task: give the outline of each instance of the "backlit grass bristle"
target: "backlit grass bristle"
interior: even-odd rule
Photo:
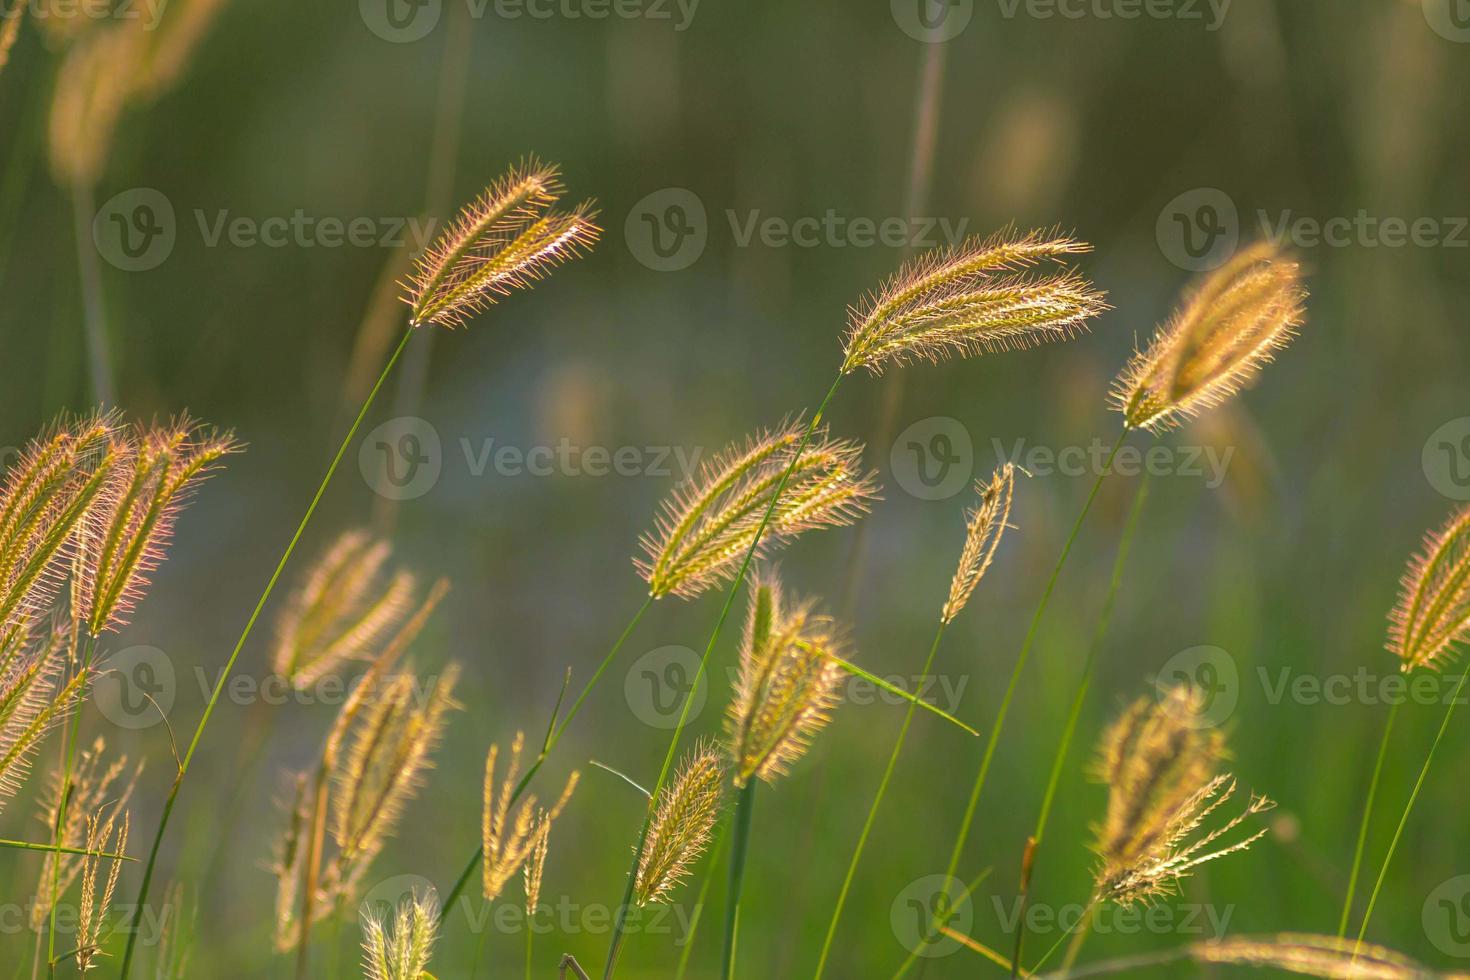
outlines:
[[[1126,426],[1159,432],[1226,400],[1254,380],[1261,368],[1293,339],[1305,317],[1306,292],[1300,266],[1273,243],[1262,242],[1244,250],[1202,280],[1144,350],[1135,352],[1115,383],[1111,397],[1113,408],[1123,413]]]
[[[433,890],[414,893],[395,907],[391,924],[384,914],[376,910],[365,911],[362,916],[363,952],[362,968],[365,980],[419,980],[430,977],[428,970],[438,932],[439,905]]]
[[[825,726],[838,702],[843,670],[832,657],[845,654],[844,645],[831,618],[816,613],[810,600],[788,601],[774,572],[764,571],[752,582],[734,697],[729,707],[725,726],[727,746],[734,764],[734,784],[742,788],[755,776],[771,784],[804,754],[813,736]]]
[[[66,800],[66,810],[57,840],[63,847],[85,848],[91,816],[110,803],[123,808],[128,806],[143,766],[141,762],[131,769],[128,779],[114,788],[114,783],[130,768],[125,754],[104,765],[105,740],[99,736],[91,746],[79,753],[68,784],[60,770],[51,772],[36,816],[49,835],[56,831],[64,795]],[[48,853],[44,857],[36,894],[28,909],[30,925],[33,930],[41,929],[50,913],[51,884],[55,881],[57,894],[65,894],[81,870],[82,856],[77,854]]]
[[[273,937],[278,952],[292,949],[299,934],[298,917],[301,910],[301,895],[304,883],[311,818],[309,792],[310,779],[308,773],[297,773],[292,775],[292,790],[290,798],[281,804],[286,816],[286,825],[276,844],[269,870],[277,879],[275,914]],[[309,908],[313,921],[320,919],[329,911],[331,897],[323,894],[320,888],[314,888]]]
[[[455,328],[514,290],[532,286],[556,266],[589,250],[601,235],[592,201],[586,201],[565,212],[550,209],[563,193],[556,166],[543,165],[533,158],[519,165],[488,187],[416,261],[415,270],[406,283],[404,301],[411,307],[411,322],[416,326],[434,323]]]
[[[76,606],[87,630],[93,637],[124,625],[147,589],[150,574],[158,567],[173,536],[176,519],[197,488],[213,472],[224,457],[242,449],[232,434],[203,428],[185,416],[164,426],[136,426],[128,435],[129,450],[120,466],[115,467],[98,502],[89,512],[77,567]]]
[[[81,668],[66,676],[69,649],[65,632],[53,626],[35,635],[27,626],[8,627],[0,637],[0,807],[15,794],[29,773],[32,757],[39,743],[57,723],[66,718],[81,700],[92,672]]]
[[[535,794],[527,793],[512,807],[512,798],[517,787],[524,742],[524,734],[518,731],[512,744],[504,775],[498,777],[499,745],[492,745],[487,755],[485,768],[482,823],[482,885],[484,897],[492,902],[532,855],[541,834],[547,832],[572,796],[579,779],[577,771],[571,773],[559,799],[549,810],[539,809]]]
[[[1400,600],[1390,615],[1389,650],[1398,656],[1405,672],[1421,667],[1439,667],[1456,653],[1456,646],[1470,637],[1470,505],[1450,518],[1444,526],[1426,536],[1421,553],[1411,559],[1402,578]]]
[[[662,504],[653,530],[641,537],[643,556],[634,561],[655,599],[671,594],[689,598],[732,579],[754,540],[776,489],[800,445],[805,427],[799,420],[772,432],[761,432],[705,461],[695,479],[676,489]],[[807,530],[849,525],[865,514],[877,494],[876,474],[862,472],[862,446],[855,442],[830,439],[824,427],[817,427],[799,456],[756,550],[756,559]]]
[[[689,874],[709,843],[713,826],[719,815],[723,796],[726,767],[718,749],[711,744],[696,747],[685,760],[675,779],[661,792],[639,863],[634,891],[639,906],[668,901],[673,891]]]
[[[1224,734],[1204,718],[1205,697],[1195,688],[1180,685],[1158,699],[1140,698],[1113,724],[1101,742],[1096,775],[1110,787],[1105,820],[1097,828],[1096,852],[1101,860],[1094,879],[1098,898],[1126,905],[1176,893],[1177,883],[1197,866],[1246,848],[1268,832],[1266,827],[1230,844],[1221,841],[1249,818],[1274,806],[1266,797],[1253,796],[1244,810],[1214,829],[1197,834],[1206,819],[1233,796],[1236,786],[1234,778],[1216,771],[1225,754]]]
[[[935,362],[949,356],[975,356],[1069,339],[1085,328],[1087,321],[1107,308],[1102,293],[1062,262],[1091,249],[1083,242],[1052,232],[1034,231],[1021,235],[1008,228],[986,239],[973,238],[953,248],[927,253],[907,264],[862,305],[851,310],[842,371],[846,374],[860,367],[879,374],[888,364],[903,364],[919,359]]]
[[[84,858],[80,874],[82,883],[78,912],[75,958],[76,970],[83,973],[93,968],[112,929],[108,922],[112,900],[120,874],[129,834],[129,813],[118,804],[111,804],[96,811],[89,820],[85,846],[90,853]],[[99,852],[113,852],[117,857],[105,858]],[[109,861],[104,878],[101,866]]]
[[[1463,980],[1468,974],[1433,972],[1406,956],[1381,946],[1358,944],[1351,940],[1321,935],[1285,933],[1276,936],[1254,937],[1247,936],[1229,937],[1192,944],[1189,948],[1191,957],[1200,963],[1277,970],[1308,976],[1349,980],[1418,980],[1436,976],[1444,980]]]
[[[993,473],[988,483],[977,481],[975,488],[981,500],[967,515],[966,537],[957,569],[952,579],[948,597],[942,611],[941,620],[949,624],[962,610],[990,565],[1006,528],[1011,508],[1016,468],[1012,463],[1005,463]]]
[[[549,852],[549,839],[551,827],[551,820],[543,818],[536,834],[531,854],[523,868],[523,882],[526,901],[525,905],[528,916],[534,917],[538,905],[546,860]]]
[[[306,688],[347,661],[369,659],[413,610],[414,575],[401,569],[384,575],[384,567],[392,551],[388,544],[360,530],[344,533],[313,567],[300,589],[293,595],[279,622],[272,669],[299,689]]]

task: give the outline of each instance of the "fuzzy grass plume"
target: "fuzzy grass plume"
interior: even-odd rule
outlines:
[[[1321,935],[1285,933],[1280,935],[1263,937],[1238,936],[1192,944],[1189,948],[1191,957],[1201,964],[1240,966],[1276,970],[1307,976],[1348,980],[1421,980],[1436,977],[1446,980],[1464,980],[1466,973],[1440,973],[1429,970],[1408,957],[1381,946],[1365,945],[1356,948],[1352,941]]]
[[[954,248],[928,253],[907,264],[874,295],[851,313],[842,369],[844,375],[860,367],[879,373],[889,364],[901,365],[920,359],[935,362],[947,356],[974,356],[1069,339],[1085,327],[1086,321],[1106,309],[1103,294],[1062,262],[1089,250],[1089,245],[1053,232],[1033,231],[1022,235],[1009,228],[985,239],[971,239]]]
[[[1105,819],[1097,828],[1096,850],[1101,862],[1095,874],[1096,896],[1125,905],[1175,893],[1178,882],[1198,866],[1248,847],[1267,832],[1264,828],[1230,844],[1221,841],[1249,818],[1274,806],[1267,798],[1253,795],[1245,809],[1216,828],[1197,833],[1213,812],[1230,800],[1236,790],[1234,778],[1216,771],[1225,754],[1224,734],[1205,720],[1203,695],[1191,686],[1177,686],[1158,699],[1140,698],[1125,711],[1104,736],[1099,753],[1096,775],[1110,787]]]
[[[78,913],[75,960],[77,971],[84,973],[96,966],[96,961],[111,930],[108,920],[112,900],[121,871],[129,833],[129,814],[118,803],[97,810],[89,820],[86,838],[86,850],[93,852],[85,857],[81,870],[82,887]],[[110,849],[119,856],[108,859],[99,854]],[[111,861],[104,876],[102,866],[104,861]]]
[[[147,589],[150,574],[158,567],[173,536],[175,520],[199,485],[214,472],[220,460],[242,448],[232,435],[204,428],[185,416],[163,426],[136,426],[128,435],[129,450],[122,465],[115,467],[104,493],[89,515],[78,560],[74,602],[89,634],[94,637],[124,625]]]
[[[826,725],[837,702],[843,670],[833,658],[844,646],[831,619],[817,613],[811,600],[788,601],[774,572],[766,571],[752,583],[735,693],[726,717],[726,741],[734,766],[734,784],[742,788],[755,776],[771,784],[805,753],[812,737]]]
[[[1427,535],[1421,553],[1411,560],[1403,576],[1399,603],[1390,615],[1389,649],[1398,656],[1405,672],[1421,667],[1439,667],[1454,654],[1456,645],[1470,637],[1470,507],[1464,507],[1439,529]]]
[[[391,923],[381,911],[365,912],[362,917],[363,951],[362,969],[365,980],[419,980],[430,977],[428,969],[437,935],[438,903],[433,891],[429,890],[421,894],[417,892],[396,906]]]
[[[557,802],[549,809],[539,809],[535,794],[526,793],[513,806],[512,801],[517,786],[524,743],[524,734],[518,731],[512,744],[504,775],[498,778],[499,745],[492,745],[486,758],[482,823],[482,841],[484,852],[482,883],[484,897],[491,902],[500,895],[508,883],[533,855],[541,838],[560,814],[572,795],[579,779],[579,773],[572,772]]]
[[[543,165],[533,157],[491,184],[417,260],[414,270],[404,287],[413,326],[436,323],[453,329],[518,288],[529,288],[557,266],[589,250],[601,235],[592,201],[585,202],[564,213],[550,208],[564,193],[556,166]]]
[[[708,744],[697,746],[687,757],[673,781],[661,792],[636,875],[635,896],[640,906],[668,901],[674,889],[684,880],[707,847],[722,804],[726,767],[718,749]]]
[[[1157,333],[1147,348],[1134,354],[1113,386],[1112,406],[1123,414],[1126,427],[1162,431],[1223,402],[1254,380],[1262,367],[1291,342],[1304,318],[1306,293],[1299,264],[1273,243],[1263,242],[1247,248],[1205,278]]]
[[[302,690],[348,661],[369,659],[400,626],[413,609],[414,576],[406,570],[383,573],[392,548],[363,531],[349,531],[336,540],[309,573],[299,590],[293,595],[279,622],[273,665],[274,671]]]
[[[863,515],[877,495],[876,474],[861,471],[861,444],[831,439],[824,428],[818,428],[796,456],[808,426],[798,420],[771,432],[760,432],[740,444],[729,447],[702,465],[699,475],[662,502],[654,530],[640,539],[644,555],[634,561],[655,599],[671,594],[690,599],[711,587],[731,581],[756,539],[758,529],[787,468],[793,469],[756,549],[756,558],[808,530],[849,525]]]
[[[68,645],[66,633],[53,626],[34,635],[27,625],[8,629],[0,639],[0,806],[16,793],[28,774],[35,749],[53,727],[69,715],[81,700],[93,672],[86,669],[76,670],[67,678]]]
[[[949,594],[941,615],[942,623],[949,624],[960,613],[992,562],[1009,518],[1013,495],[1016,466],[1006,462],[993,473],[988,483],[977,482],[975,488],[981,500],[968,514],[966,521],[966,537],[957,568],[951,582]]]

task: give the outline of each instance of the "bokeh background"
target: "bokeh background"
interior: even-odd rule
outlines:
[[[829,227],[804,244],[744,233],[752,220],[925,218],[918,244],[943,244],[941,220],[968,233],[1060,225],[1097,246],[1081,263],[1115,307],[1074,343],[851,380],[828,413],[836,432],[864,439],[886,494],[862,528],[810,535],[782,555],[785,578],[847,620],[861,664],[909,680],[919,668],[959,549],[969,484],[1011,452],[1111,445],[1120,424],[1105,395],[1132,346],[1165,317],[1195,267],[1285,221],[1352,223],[1329,242],[1291,225],[1312,285],[1309,327],[1254,389],[1204,422],[1165,437],[1167,471],[1156,475],[1036,876],[1035,902],[1074,910],[1089,891],[1089,831],[1105,793],[1086,779],[1087,754],[1107,718],[1164,672],[1214,658],[1241,782],[1279,800],[1266,841],[1192,878],[1177,909],[1202,905],[1235,932],[1334,931],[1361,804],[1386,709],[1374,692],[1397,665],[1382,644],[1403,561],[1470,491],[1467,290],[1470,28],[1463,0],[1236,0],[1228,4],[864,3],[642,5],[422,3],[305,4],[224,2],[174,86],[121,111],[90,200],[67,187],[47,149],[53,97],[67,52],[121,17],[115,9],[74,30],[29,21],[0,80],[0,444],[15,448],[58,412],[95,404],[83,331],[87,276],[104,304],[117,404],[138,418],[188,411],[237,432],[251,447],[198,497],[137,621],[111,645],[161,649],[171,672],[170,726],[191,733],[212,682],[327,462],[396,313],[379,295],[415,241],[333,245],[306,231],[278,245],[210,237],[222,216],[256,227],[269,218],[440,219],[527,152],[562,163],[571,198],[597,197],[607,234],[594,253],[455,332],[418,337],[366,428],[412,416],[439,437],[438,476],[408,500],[388,501],[355,445],[299,553],[296,573],[342,529],[368,524],[391,536],[401,563],[454,588],[417,655],[426,670],[453,658],[465,666],[458,712],[427,785],[374,870],[374,883],[412,874],[446,889],[476,844],[485,748],[542,729],[568,666],[579,685],[642,599],[630,556],[680,471],[664,450],[703,454],[816,403],[836,367],[848,307],[895,269],[908,249]],[[334,708],[227,697],[205,738],[165,845],[163,877],[181,879],[197,910],[192,977],[286,976],[268,949],[274,887],[268,864],[287,770],[311,763]],[[537,943],[539,977],[566,951],[599,970],[641,810],[637,794],[590,758],[651,784],[668,740],[648,685],[708,634],[719,599],[658,602],[547,767],[548,785],[580,766],[583,786],[553,836],[544,900],[569,909]],[[844,868],[903,711],[882,701],[844,705],[790,778],[761,796],[741,930],[747,976],[809,976]],[[1110,476],[1064,574],[1015,704],[961,874],[993,869],[970,910],[970,933],[1003,950],[1020,859],[1138,479]],[[886,976],[902,958],[913,882],[942,870],[978,760],[979,742],[921,715],[849,902],[829,976]],[[1022,454],[1013,533],[938,657],[965,720],[989,724],[1046,575],[1095,474]],[[1379,902],[1372,936],[1438,968],[1462,967],[1470,951],[1470,839],[1463,808],[1470,717],[1456,718]],[[1375,867],[1443,707],[1413,703],[1402,712],[1367,853]],[[145,841],[172,775],[165,727],[126,728],[89,705],[83,728],[150,762],[134,806],[135,840]],[[434,964],[440,978],[520,970],[520,927],[476,929],[452,916]],[[130,214],[145,188],[172,209],[173,243],[134,269],[106,239],[110,213]],[[536,476],[481,453],[560,446],[636,449],[635,475],[589,473],[585,457]],[[670,977],[696,890],[688,887],[660,932],[630,939],[621,976]],[[1166,948],[1210,930],[1179,913],[1166,928],[1094,935],[1086,957]],[[718,731],[737,631],[727,631],[695,733]],[[691,957],[691,976],[716,973],[723,868]],[[1276,695],[1281,678],[1355,678],[1346,698]],[[963,949],[924,962],[929,978],[1001,973]],[[319,975],[354,975],[356,926],[347,922],[337,970],[319,953]],[[4,813],[6,837],[40,833],[26,796]],[[269,627],[245,649],[241,675],[268,675]],[[1396,245],[1359,216],[1429,222]],[[0,962],[29,963],[31,934],[6,927]],[[9,856],[10,901],[30,889],[37,861]],[[1221,480],[1188,465],[1205,449],[1228,462]],[[245,751],[255,713],[270,719],[264,751]]]

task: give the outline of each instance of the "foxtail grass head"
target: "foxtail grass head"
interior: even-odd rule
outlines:
[[[1103,294],[1063,263],[1090,249],[1085,243],[1055,233],[1035,231],[1022,235],[1008,229],[985,239],[971,239],[954,248],[930,252],[905,265],[880,290],[851,312],[842,368],[844,374],[861,367],[878,374],[889,364],[901,365],[920,359],[935,362],[949,356],[975,356],[1070,339],[1106,307]]]
[[[1106,818],[1098,825],[1095,849],[1100,859],[1095,878],[1097,898],[1125,905],[1175,893],[1179,881],[1198,866],[1249,846],[1267,832],[1265,828],[1229,843],[1226,838],[1247,819],[1274,806],[1267,798],[1253,795],[1243,811],[1210,830],[1199,832],[1204,820],[1233,797],[1236,787],[1234,778],[1217,770],[1226,753],[1223,733],[1204,718],[1204,695],[1192,687],[1178,686],[1157,699],[1141,698],[1128,708],[1103,737],[1096,768],[1098,777],[1109,786]]]
[[[439,906],[436,894],[430,889],[421,893],[417,891],[396,905],[390,922],[387,915],[378,910],[365,911],[362,916],[363,948],[362,970],[366,980],[422,980],[431,976],[428,971],[438,933]]]
[[[82,885],[77,913],[75,961],[78,972],[84,973],[97,966],[105,943],[113,930],[113,924],[108,922],[113,897],[120,875],[129,836],[129,813],[119,804],[114,803],[102,806],[92,814],[87,826],[85,849],[89,852],[82,862],[81,873]],[[116,856],[106,858],[102,852],[109,852]]]
[[[533,856],[538,844],[569,801],[578,783],[579,773],[572,772],[557,802],[548,809],[541,809],[534,794],[527,793],[515,800],[525,736],[518,731],[512,744],[504,775],[499,774],[500,748],[493,744],[487,755],[485,770],[482,829],[482,885],[484,897],[490,902],[499,897],[507,884]]]
[[[976,481],[976,489],[981,501],[967,514],[967,532],[959,563],[951,583],[949,594],[941,615],[942,622],[948,624],[960,613],[990,565],[1006,528],[1011,508],[1016,468],[1013,463],[1005,463],[993,473],[988,483]]]
[[[838,702],[843,671],[833,656],[840,656],[845,644],[831,618],[818,614],[810,600],[788,601],[774,572],[765,571],[752,582],[734,697],[729,707],[725,725],[726,741],[733,763],[735,786],[743,787],[756,776],[771,784],[804,754],[812,738],[827,724]]]
[[[74,600],[86,629],[93,636],[122,627],[146,591],[150,575],[163,560],[179,514],[197,488],[213,472],[224,457],[241,449],[233,435],[204,428],[184,416],[165,426],[136,426],[127,436],[128,446],[124,462],[115,468],[97,505],[89,513],[78,558]]]
[[[636,873],[634,895],[640,906],[667,901],[676,887],[684,880],[709,844],[712,828],[719,815],[727,769],[717,748],[711,745],[700,745],[687,757],[673,782],[661,791]]]
[[[1426,537],[1421,553],[1411,560],[1402,578],[1400,600],[1390,616],[1389,649],[1398,656],[1405,672],[1421,667],[1439,667],[1455,654],[1457,645],[1470,638],[1470,505],[1454,515],[1446,524]]]
[[[95,669],[86,667],[67,673],[70,656],[69,636],[61,627],[49,623],[44,629],[27,623],[5,628],[0,634],[0,807],[16,793],[29,774],[35,751],[50,730],[69,715],[83,699],[87,685],[96,673]]]
[[[517,288],[529,288],[557,266],[591,249],[601,234],[593,201],[584,202],[565,212],[552,209],[563,193],[557,169],[530,158],[490,185],[416,261],[415,269],[405,287],[404,301],[410,306],[413,326],[435,323],[448,327],[457,327]]]
[[[1291,342],[1304,318],[1306,293],[1299,264],[1269,241],[1247,248],[1205,278],[1155,336],[1147,348],[1134,354],[1113,386],[1112,406],[1123,414],[1126,427],[1162,431],[1223,402],[1254,380],[1264,365]]]
[[[634,560],[654,599],[672,594],[689,599],[712,587],[732,580],[753,542],[788,467],[792,471],[756,549],[757,558],[808,530],[849,525],[863,515],[877,495],[875,474],[861,470],[862,446],[856,442],[832,440],[823,426],[814,431],[796,456],[806,426],[797,420],[773,432],[761,432],[708,460],[689,484],[677,488],[661,506],[655,529],[641,538],[643,556]]]
[[[347,661],[370,659],[414,610],[415,577],[405,570],[384,571],[391,552],[390,545],[360,530],[344,533],[321,558],[292,597],[279,623],[272,669],[300,690]]]

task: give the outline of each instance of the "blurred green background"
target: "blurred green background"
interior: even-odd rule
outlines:
[[[440,436],[442,473],[425,493],[392,506],[374,491],[354,446],[293,566],[298,573],[341,529],[379,522],[407,566],[455,585],[418,655],[427,670],[451,657],[463,663],[462,703],[427,785],[374,870],[373,882],[418,874],[446,890],[477,842],[483,757],[489,743],[541,732],[567,667],[580,685],[643,596],[629,558],[679,471],[653,465],[646,446],[705,453],[816,403],[838,362],[847,309],[897,267],[906,248],[824,231],[808,246],[742,235],[751,218],[941,218],[970,232],[1060,225],[1097,246],[1080,264],[1115,306],[1075,343],[852,379],[828,412],[835,431],[865,440],[886,492],[862,530],[812,534],[782,554],[786,581],[848,619],[860,663],[908,679],[919,669],[961,542],[966,476],[935,492],[916,477],[915,445],[947,453],[958,474],[988,475],[1000,448],[1111,445],[1120,424],[1105,395],[1132,346],[1165,317],[1191,275],[1176,216],[1258,237],[1264,221],[1354,219],[1343,240],[1297,240],[1313,289],[1307,330],[1250,393],[1162,443],[1232,453],[1223,483],[1175,471],[1156,477],[1036,875],[1035,902],[1054,908],[1084,901],[1090,884],[1089,827],[1106,795],[1084,777],[1090,745],[1111,715],[1192,647],[1221,647],[1233,672],[1232,742],[1241,783],[1279,800],[1266,841],[1193,877],[1180,901],[1205,904],[1235,932],[1334,931],[1384,704],[1272,696],[1280,676],[1392,675],[1383,632],[1405,558],[1470,490],[1466,232],[1470,50],[1450,0],[1236,0],[1220,12],[1182,0],[1129,19],[1127,0],[1050,5],[977,0],[924,8],[955,36],[925,42],[913,4],[857,3],[653,5],[598,18],[583,0],[539,8],[400,5],[427,32],[405,41],[375,5],[237,1],[224,5],[176,87],[123,113],[84,225],[118,195],[151,187],[173,208],[175,242],[161,262],[132,272],[95,253],[120,405],[138,418],[188,411],[237,432],[251,447],[198,497],[136,623],[111,643],[162,649],[175,672],[171,727],[191,733],[213,679],[343,431],[350,360],[379,279],[406,247],[210,242],[218,216],[393,220],[453,209],[527,152],[562,164],[571,199],[597,197],[607,233],[596,251],[457,331],[418,338],[367,427],[415,415]],[[0,445],[18,446],[60,410],[91,405],[72,194],[58,188],[47,159],[47,123],[63,45],[29,23],[0,81]],[[267,864],[288,768],[308,766],[334,713],[330,705],[274,705],[264,757],[245,765],[248,706],[226,700],[207,733],[164,848],[162,875],[183,878],[198,907],[193,977],[287,976],[268,948],[274,886]],[[543,900],[576,910],[537,939],[539,977],[566,951],[599,970],[641,812],[638,794],[589,758],[652,784],[667,741],[641,696],[643,656],[671,644],[701,650],[719,601],[657,603],[548,766],[548,787],[577,765],[584,783],[553,835]],[[903,712],[883,702],[844,705],[791,776],[761,796],[741,928],[746,976],[809,976],[851,850]],[[1002,742],[961,876],[994,869],[973,902],[971,933],[1002,950],[1020,861],[1137,479],[1110,477],[1059,586]],[[887,976],[900,960],[910,883],[942,870],[978,760],[978,741],[921,716],[845,913],[830,977]],[[964,693],[955,711],[981,728],[991,722],[1035,602],[1094,474],[1033,467],[997,563],[940,651],[939,672]],[[1374,914],[1373,937],[1441,969],[1465,963],[1470,916],[1436,920],[1438,887],[1470,870],[1463,792],[1470,738],[1456,718]],[[1401,713],[1366,863],[1375,869],[1443,708],[1415,703]],[[542,477],[473,460],[491,446],[637,447],[649,473],[598,476],[568,465]],[[172,775],[165,728],[121,729],[89,706],[83,725],[149,762],[133,811],[141,850]],[[438,977],[464,977],[483,938],[482,977],[521,969],[520,927],[476,933],[452,915],[434,964]],[[620,976],[670,977],[681,928],[630,939]],[[1093,936],[1087,958],[1201,939],[1176,917],[1170,928]],[[715,684],[693,730],[718,731],[737,630],[715,651]],[[716,975],[722,872],[692,956],[692,975]],[[648,235],[690,220],[693,262],[666,270]],[[1355,219],[1430,219],[1434,238],[1392,246]],[[977,955],[963,950],[925,961],[928,978],[1001,973]],[[268,673],[270,629],[248,646],[239,669],[257,680]],[[0,962],[30,962],[29,932],[0,935]],[[39,832],[25,802],[7,808],[5,837]],[[932,168],[913,176],[925,112],[933,123]],[[32,886],[35,860],[10,857],[13,896]],[[341,931],[343,976],[356,957],[352,922]]]

